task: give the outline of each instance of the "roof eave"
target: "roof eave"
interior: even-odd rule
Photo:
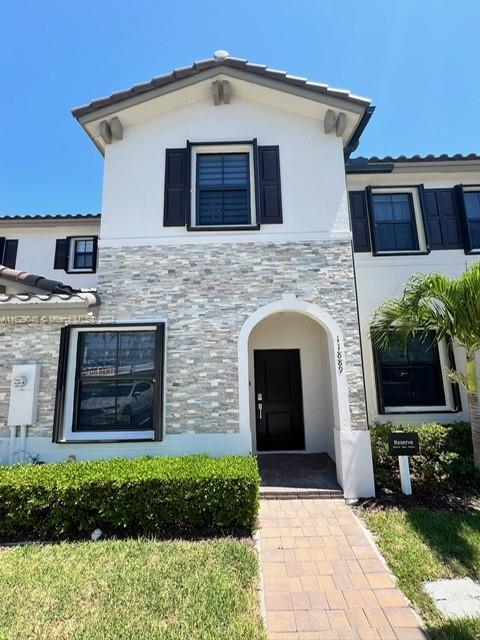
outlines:
[[[197,83],[223,73],[239,79],[253,81],[260,84],[308,98],[315,96],[317,100],[336,106],[350,105],[350,110],[360,113],[370,105],[370,99],[355,95],[345,90],[337,89],[300,78],[259,65],[250,64],[245,61],[230,58],[220,63],[208,60],[201,63],[195,63],[190,67],[175,70],[170,74],[136,85],[129,89],[72,109],[72,115],[83,125],[127,108]]]

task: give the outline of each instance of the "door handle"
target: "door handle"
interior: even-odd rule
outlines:
[[[257,408],[258,406],[258,417],[261,421],[262,417],[262,407],[263,407],[262,403],[258,403]]]

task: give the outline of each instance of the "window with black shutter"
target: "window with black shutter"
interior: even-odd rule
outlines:
[[[409,339],[406,348],[391,348],[387,350],[376,349],[377,377],[381,404],[385,412],[406,407],[442,407],[446,405],[446,398],[441,364],[438,347],[433,340],[434,335],[432,333],[427,339],[421,340],[414,336]]]
[[[258,230],[261,224],[279,224],[283,223],[279,146],[258,146],[255,140],[241,142],[187,142],[186,148],[166,149],[165,171],[164,226],[186,227],[190,231],[213,231],[227,228],[231,230]]]
[[[54,264],[54,269],[61,269],[68,273],[92,273],[96,272],[98,236],[78,236],[58,239],[56,241]]]

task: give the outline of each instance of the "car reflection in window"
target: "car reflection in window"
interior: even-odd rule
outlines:
[[[153,420],[153,384],[148,381],[139,381],[134,383],[130,382],[116,382],[112,383],[88,382],[81,384],[78,422],[81,427],[126,427],[130,426],[152,428]]]

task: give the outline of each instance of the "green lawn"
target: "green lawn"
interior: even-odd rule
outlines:
[[[257,599],[257,558],[250,542],[231,539],[210,541],[178,542],[128,540],[47,545],[29,545],[0,552],[0,640],[6,640],[135,640],[265,640]]]
[[[432,579],[469,576],[475,579],[480,580],[480,513],[464,513],[441,511],[431,511],[424,508],[413,508],[405,510],[390,509],[383,511],[365,511],[363,516],[374,535],[391,569],[398,579],[399,586],[415,605],[422,615],[433,640],[480,640],[480,618],[455,621],[448,621],[439,613],[431,599],[427,596],[422,587],[423,581]]]

